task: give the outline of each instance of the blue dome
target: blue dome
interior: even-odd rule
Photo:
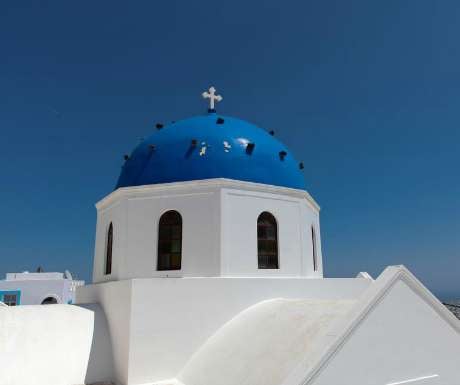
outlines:
[[[122,187],[217,178],[225,178],[300,189],[305,189],[304,177],[299,168],[299,164],[283,144],[263,129],[242,120],[213,113],[207,115],[194,117],[166,125],[148,137],[135,148],[123,167],[116,188]]]

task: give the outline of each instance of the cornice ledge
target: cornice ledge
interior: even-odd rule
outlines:
[[[271,185],[223,178],[214,178],[210,179],[189,181],[147,185],[119,188],[109,194],[99,201],[95,205],[98,210],[106,208],[118,200],[123,198],[132,197],[151,192],[172,191],[176,191],[186,189],[221,188],[230,188],[243,189],[268,193],[282,194],[298,198],[304,198],[319,212],[321,207],[318,204],[306,190],[297,189]]]

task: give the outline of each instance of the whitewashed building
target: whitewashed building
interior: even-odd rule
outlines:
[[[302,172],[303,166],[273,134],[244,121],[216,114],[213,102],[221,100],[212,87],[204,96],[210,99],[209,114],[164,125],[158,123],[156,132],[142,142],[126,159],[115,190],[97,203],[97,222],[92,284],[77,288],[77,307],[73,306],[59,314],[40,313],[58,325],[59,317],[72,317],[70,310],[80,317],[76,334],[68,336],[78,353],[71,375],[60,369],[54,374],[61,384],[109,382],[120,385],[164,384],[205,385],[397,385],[459,385],[460,323],[404,266],[390,266],[375,280],[364,272],[352,278],[325,278],[323,274],[319,206],[307,192]],[[58,384],[36,360],[9,384]],[[12,308],[0,308],[0,315],[27,325],[27,319],[41,312],[41,307],[27,314],[16,314]],[[58,347],[39,350],[40,360],[53,359],[54,367],[59,369]],[[24,339],[18,351],[41,349]],[[13,331],[2,338],[9,340],[18,336]],[[60,333],[54,328],[44,338]]]
[[[0,281],[0,301],[10,306],[48,304],[69,304],[74,303],[76,288],[85,284],[83,280],[74,280],[71,274],[67,271],[63,273],[59,272],[26,272],[18,273],[7,273],[5,279]]]

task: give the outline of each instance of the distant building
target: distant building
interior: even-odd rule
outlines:
[[[9,306],[47,304],[70,304],[74,302],[75,298],[75,291],[76,287],[84,285],[84,281],[78,280],[74,280],[68,271],[63,273],[57,272],[43,272],[40,267],[36,272],[6,273],[6,280],[0,280],[0,301]]]

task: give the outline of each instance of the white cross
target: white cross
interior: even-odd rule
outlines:
[[[214,111],[215,107],[215,101],[219,102],[223,99],[221,95],[217,95],[215,94],[216,90],[212,85],[207,92],[203,92],[202,94],[202,97],[206,99],[209,99],[209,109],[212,111]]]

